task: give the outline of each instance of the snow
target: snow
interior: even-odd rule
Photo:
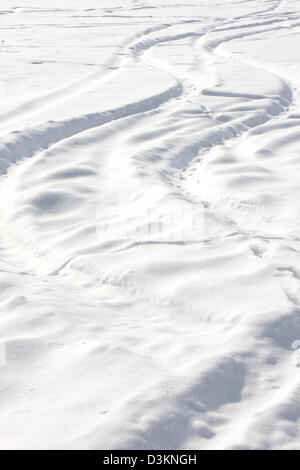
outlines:
[[[51,0],[6,0],[0,7],[0,99],[0,449],[300,449],[300,238],[299,150],[300,146],[300,0],[190,0],[186,3],[173,0]]]

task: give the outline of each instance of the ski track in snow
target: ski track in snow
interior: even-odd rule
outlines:
[[[299,80],[300,8],[299,0],[189,1],[187,5],[171,0],[120,0],[114,7],[110,1],[53,0],[47,9],[41,0],[28,0],[25,6],[9,0],[0,14],[2,76],[0,90],[3,105],[0,112],[0,371],[0,449],[300,449],[300,358],[291,345],[300,338],[300,192],[299,188],[300,110]],[[162,238],[141,231],[149,216],[166,223]],[[190,233],[183,215],[196,209],[201,221],[199,233]],[[168,224],[170,214],[177,215],[175,224]]]

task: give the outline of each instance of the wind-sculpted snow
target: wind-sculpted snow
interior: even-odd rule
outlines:
[[[300,188],[300,97],[299,90],[300,2],[295,0],[180,1],[106,0],[53,0],[46,6],[42,0],[8,1],[0,11],[1,106],[0,111],[0,398],[0,449],[300,449]]]

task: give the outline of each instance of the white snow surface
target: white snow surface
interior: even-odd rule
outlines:
[[[0,449],[300,449],[300,284],[300,0],[6,0],[0,2],[0,386]],[[155,231],[152,221],[160,221]]]

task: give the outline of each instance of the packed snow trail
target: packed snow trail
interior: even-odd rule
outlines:
[[[47,9],[41,0],[28,0],[25,6],[10,0],[0,12],[1,47],[0,174],[0,370],[0,449],[300,449],[300,359],[297,349],[300,333],[299,143],[300,109],[299,85],[300,1],[293,0],[205,1],[191,0],[188,5],[170,0],[137,1],[121,0],[112,6],[110,1],[53,0]]]

